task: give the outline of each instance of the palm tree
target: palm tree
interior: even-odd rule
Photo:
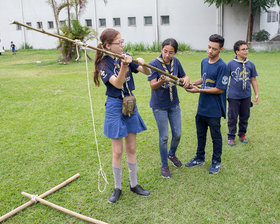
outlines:
[[[90,29],[85,26],[81,26],[78,19],[80,14],[87,4],[87,0],[64,0],[58,4],[56,0],[48,0],[48,4],[49,3],[53,9],[55,19],[57,28],[57,33],[60,34],[60,30],[63,34],[63,35],[71,39],[79,39],[80,41],[84,41],[95,37],[95,31]],[[59,42],[58,48],[61,49],[62,54],[63,58],[63,62],[68,62],[72,60],[76,53],[76,49],[74,45],[70,42],[61,40]],[[68,25],[59,26],[59,14],[65,7],[67,10],[67,15]],[[70,11],[73,7],[75,11],[75,15],[72,15],[72,19]],[[93,35],[89,35],[93,33]]]

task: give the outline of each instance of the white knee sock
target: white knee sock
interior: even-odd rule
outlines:
[[[113,171],[115,184],[115,188],[122,189],[121,186],[121,180],[122,170],[122,166],[118,167],[113,167]]]
[[[127,162],[128,164],[129,173],[130,179],[130,184],[132,188],[136,186],[137,184],[137,164],[135,163],[131,163]]]

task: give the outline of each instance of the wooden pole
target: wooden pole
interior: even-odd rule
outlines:
[[[62,183],[53,188],[48,191],[44,193],[37,197],[42,198],[43,198],[49,195],[63,187],[69,183],[76,179],[80,176],[80,174],[76,174]],[[0,218],[0,222],[1,222],[7,219],[17,213],[34,204],[35,202],[32,200],[28,202],[13,210],[1,217]]]
[[[107,224],[107,223],[91,218],[80,214],[67,209],[52,203],[45,200],[39,197],[38,196],[33,198],[33,196],[27,193],[23,192],[22,191],[22,195],[33,199],[40,202],[41,203],[58,210],[83,220],[86,221],[93,223],[100,224]]]
[[[78,44],[84,47],[85,47],[98,51],[102,52],[109,55],[123,59],[124,59],[124,56],[119,54],[113,53],[113,52],[98,48],[86,44],[81,42],[78,42],[69,38],[55,34],[44,31],[46,30],[41,29],[37,29],[22,23],[15,21],[13,21],[12,24],[15,24],[28,28],[28,29],[43,33],[48,35],[51,36],[68,41],[73,43]],[[155,67],[145,63],[144,66],[156,71],[170,78],[171,78],[171,82],[182,87],[184,86],[183,82],[177,77],[169,74],[170,73],[161,70]],[[137,64],[138,64],[138,61],[134,59],[132,61]]]

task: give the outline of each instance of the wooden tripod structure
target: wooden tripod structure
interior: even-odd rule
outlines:
[[[0,223],[5,220],[19,212],[32,205],[38,201],[44,204],[56,209],[73,216],[88,222],[99,224],[105,224],[107,223],[88,217],[80,214],[69,210],[62,207],[54,204],[43,199],[45,197],[65,186],[69,183],[76,179],[80,176],[80,174],[76,174],[62,183],[53,188],[46,192],[38,196],[31,195],[24,192],[21,194],[28,197],[32,199],[31,200],[6,214],[1,217],[0,218]]]

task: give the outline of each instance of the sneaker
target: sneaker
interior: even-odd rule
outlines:
[[[161,168],[162,177],[166,178],[170,178],[171,176],[168,165],[167,167]]]
[[[194,158],[194,159],[187,163],[185,166],[188,167],[200,166],[205,165],[205,162],[202,160],[200,160],[196,158]]]
[[[168,159],[172,161],[173,165],[176,167],[181,167],[182,165],[181,161],[174,155],[175,156],[168,156]]]
[[[228,141],[228,145],[233,146],[235,145],[235,143],[233,139],[229,139]]]
[[[216,174],[220,171],[221,167],[221,163],[217,162],[216,162],[212,163],[212,164],[209,170],[209,174]]]
[[[146,190],[144,190],[141,186],[137,184],[136,186],[132,188],[130,185],[130,190],[135,193],[139,195],[144,196],[146,197],[150,195],[150,192]]]
[[[241,134],[240,138],[239,136],[239,140],[243,143],[248,143],[248,140],[246,139],[244,134]]]
[[[122,190],[121,189],[115,188],[113,192],[108,201],[110,203],[116,203],[120,196],[121,196]]]

